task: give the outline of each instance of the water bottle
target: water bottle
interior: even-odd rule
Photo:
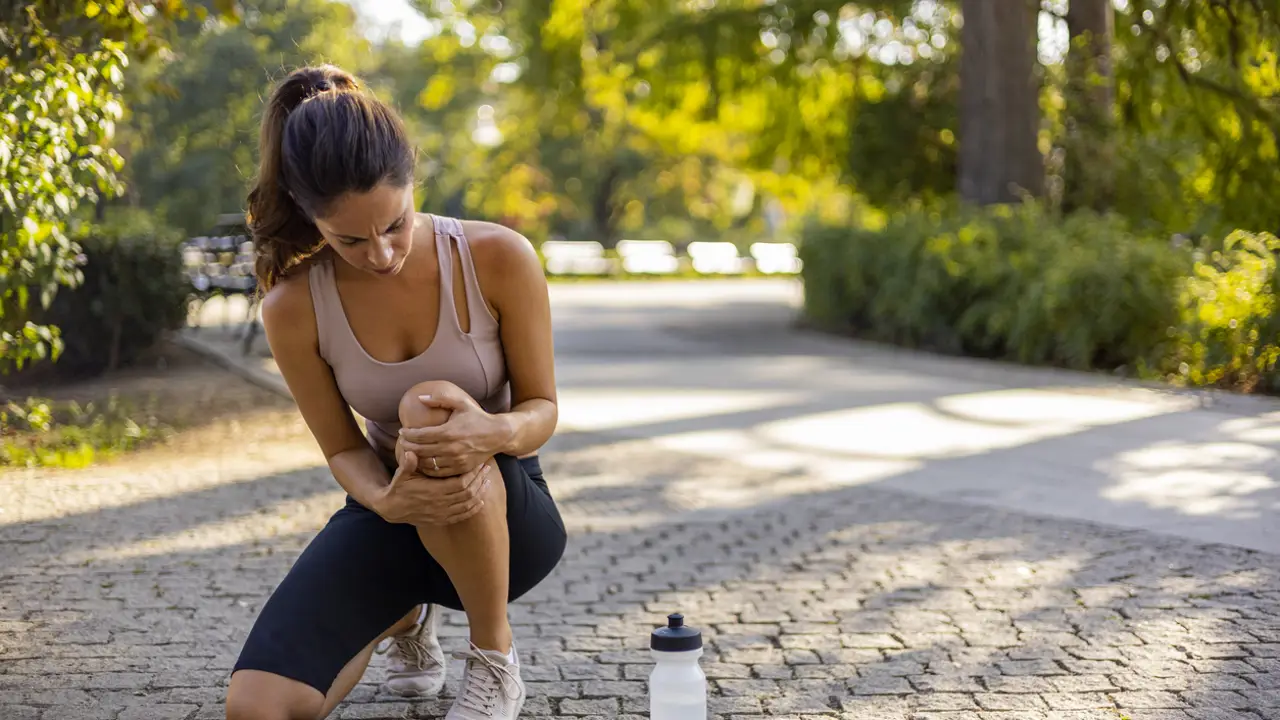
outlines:
[[[701,634],[697,629],[685,626],[683,615],[676,613],[668,616],[668,625],[653,630],[650,642],[651,652],[656,662],[649,679],[650,703],[650,720],[707,720],[707,690],[706,677],[699,665],[699,658],[703,655]]]

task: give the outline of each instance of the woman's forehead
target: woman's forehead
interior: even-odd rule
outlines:
[[[317,224],[334,234],[364,236],[373,228],[382,230],[402,217],[412,198],[411,188],[380,184],[369,191],[361,193],[354,192],[345,194],[334,201],[323,218],[317,218]]]

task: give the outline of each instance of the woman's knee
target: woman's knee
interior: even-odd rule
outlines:
[[[429,427],[441,425],[448,421],[451,414],[449,410],[431,407],[425,404],[420,398],[425,395],[432,395],[451,390],[459,390],[456,385],[447,381],[425,381],[412,387],[403,395],[399,405],[399,418],[402,426],[409,427]]]
[[[271,673],[253,670],[240,670],[233,674],[228,688],[226,700],[226,720],[317,720],[323,707],[324,697],[319,691],[298,681]]]

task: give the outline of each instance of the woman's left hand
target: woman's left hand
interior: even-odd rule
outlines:
[[[401,429],[397,445],[397,453],[412,452],[420,459],[419,467],[422,474],[433,477],[453,477],[473,470],[502,449],[509,428],[502,419],[485,411],[474,399],[462,391],[455,390],[423,397],[421,401],[428,406],[451,411],[451,416],[445,424],[439,426]]]

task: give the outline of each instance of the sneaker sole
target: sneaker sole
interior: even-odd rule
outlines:
[[[399,689],[384,683],[381,688],[388,693],[397,697],[412,698],[435,698],[440,696],[443,691],[443,684],[438,688],[433,690],[429,689],[423,690]]]

